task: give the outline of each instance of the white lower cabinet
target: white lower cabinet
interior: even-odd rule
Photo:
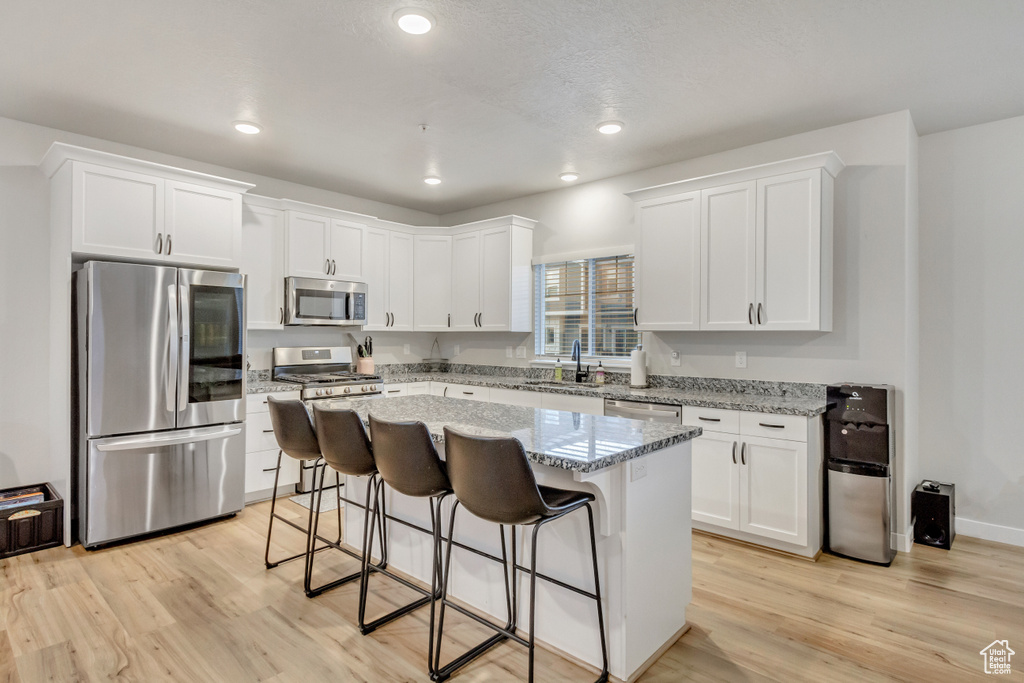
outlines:
[[[408,395],[408,384],[391,384],[385,383],[381,392],[383,397],[388,398]]]
[[[490,388],[490,402],[526,407],[537,408],[542,408],[542,394],[538,392],[509,389],[499,388]]]
[[[271,422],[267,400],[270,396],[280,400],[300,400],[300,391],[265,394],[250,394],[247,398],[245,484],[245,492],[246,502],[252,502],[269,498],[272,494],[279,450]],[[279,491],[290,492],[299,480],[299,463],[287,456],[283,456],[278,484]]]
[[[604,415],[604,399],[597,397],[548,393],[543,392],[541,402],[544,409],[572,412],[595,415]]]
[[[447,383],[431,382],[431,393],[435,395],[451,398],[458,398],[469,400],[490,402],[489,387]]]
[[[708,409],[684,406],[683,424],[703,427],[706,431],[692,444],[692,519],[696,528],[811,557],[817,554],[822,545],[821,468],[821,418]]]

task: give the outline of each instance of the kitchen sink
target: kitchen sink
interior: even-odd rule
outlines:
[[[563,382],[536,380],[528,380],[523,383],[532,386],[554,388],[569,388],[592,389],[596,389],[603,386],[593,382],[586,382],[578,383],[570,381]]]

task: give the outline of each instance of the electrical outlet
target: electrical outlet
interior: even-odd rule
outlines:
[[[735,368],[747,368],[747,356],[746,352],[742,351],[737,351],[735,354]]]
[[[456,344],[454,347],[454,356],[458,356],[460,353],[460,345]]]
[[[680,353],[674,350],[671,354],[670,365],[674,367],[680,367],[681,365]]]
[[[403,347],[403,351],[405,355],[410,355],[411,351],[410,346],[410,344],[404,344]]]
[[[511,346],[506,346],[506,357],[509,358],[513,358],[513,347]]]
[[[647,462],[641,458],[638,460],[631,463],[630,474],[631,472],[630,481],[636,481],[647,476]]]
[[[520,359],[525,359],[527,356],[527,350],[525,346],[518,346],[516,349],[516,357]]]

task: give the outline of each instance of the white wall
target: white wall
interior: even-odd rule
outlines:
[[[920,144],[921,282],[920,476],[956,483],[958,532],[1024,545],[1024,447],[1021,436],[1024,374],[1024,132],[1024,117],[921,137]]]

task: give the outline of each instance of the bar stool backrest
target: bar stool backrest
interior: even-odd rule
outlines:
[[[467,435],[444,427],[446,463],[454,492],[460,503],[474,515],[495,523],[516,525],[535,523],[547,509],[536,483],[536,479],[521,443],[513,437],[484,437]]]
[[[309,416],[304,404],[300,401],[294,400],[278,400],[268,396],[268,405],[272,424],[278,444],[283,452],[293,458],[301,460],[314,460],[321,457],[320,447]]]
[[[426,427],[422,422],[390,422],[377,419],[371,414],[369,418],[371,436],[377,468],[386,483],[401,494],[416,497],[428,497],[452,490],[449,478]]]
[[[313,413],[317,436],[324,459],[331,468],[343,474],[355,476],[363,476],[373,474],[376,468],[370,442],[360,417],[355,411],[324,409],[314,406]]]

